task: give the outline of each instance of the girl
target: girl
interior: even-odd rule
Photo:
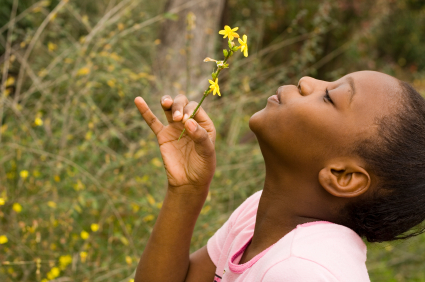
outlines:
[[[164,127],[141,97],[135,99],[136,106],[157,137],[168,179],[168,189],[157,221],[138,265],[135,281],[191,281],[196,282],[229,281],[369,281],[366,265],[366,247],[361,237],[373,243],[409,237],[421,233],[423,229],[406,232],[423,221],[425,214],[425,101],[411,86],[383,73],[363,71],[349,74],[334,82],[321,81],[308,77],[302,77],[297,86],[282,86],[268,99],[266,107],[252,116],[249,122],[250,129],[256,134],[265,161],[266,175],[263,189],[250,197],[235,211],[204,247],[189,256],[189,247],[194,226],[207,195],[216,164],[214,145],[216,132],[213,123],[201,107],[194,119],[188,119],[196,106],[196,102],[189,102],[185,96],[179,95],[174,99],[164,95],[161,103],[169,124]],[[183,128],[188,132],[178,143],[177,140]]]

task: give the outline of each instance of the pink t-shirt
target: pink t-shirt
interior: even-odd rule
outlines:
[[[366,245],[356,233],[347,227],[325,221],[302,224],[298,226],[274,244],[244,264],[238,264],[245,249],[252,239],[258,206],[262,190],[250,197],[232,213],[229,219],[208,241],[207,248],[210,257],[217,268],[214,282],[231,282],[235,281],[254,282],[307,282],[329,281],[336,282],[359,282],[370,281],[365,263],[366,259]]]

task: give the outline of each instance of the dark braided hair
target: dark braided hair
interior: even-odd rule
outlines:
[[[425,226],[420,225],[425,219],[425,101],[415,89],[406,82],[399,81],[402,95],[396,116],[381,118],[379,122],[378,139],[366,139],[358,143],[354,153],[364,159],[369,169],[376,175],[378,179],[372,195],[347,205],[344,209],[345,219],[344,224],[354,230],[359,236],[364,237],[370,242],[378,242],[409,238],[424,232]]]

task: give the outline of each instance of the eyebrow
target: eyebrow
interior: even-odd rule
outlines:
[[[351,104],[354,94],[355,96],[355,90],[354,79],[352,77],[348,77],[346,78],[349,84],[351,89],[351,93],[350,102]]]

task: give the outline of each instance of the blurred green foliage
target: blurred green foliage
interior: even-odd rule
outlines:
[[[44,281],[66,276],[72,281],[130,281],[160,208],[166,184],[166,179],[155,138],[142,120],[133,103],[134,96],[142,95],[160,117],[161,80],[155,72],[154,61],[159,46],[158,33],[160,24],[172,24],[176,15],[161,17],[164,1],[131,0],[67,1],[18,1],[17,20],[7,53],[6,44],[13,0],[0,0],[0,70],[6,68],[8,75],[0,106],[1,123],[0,168],[0,281]],[[232,68],[224,72],[221,86],[222,98],[212,97],[205,106],[217,128],[217,168],[208,199],[199,218],[192,242],[192,251],[201,247],[245,198],[263,187],[264,167],[261,152],[248,126],[249,116],[264,107],[267,98],[282,84],[296,83],[304,74],[331,81],[351,71],[366,69],[382,71],[413,83],[423,94],[425,89],[425,54],[423,50],[425,34],[425,1],[413,0],[350,1],[346,0],[320,1],[228,0],[221,25],[239,26],[242,32],[249,34],[250,56],[233,62]],[[425,235],[407,241],[369,245],[368,266],[372,281],[425,281],[424,272],[421,268],[425,259]]]

